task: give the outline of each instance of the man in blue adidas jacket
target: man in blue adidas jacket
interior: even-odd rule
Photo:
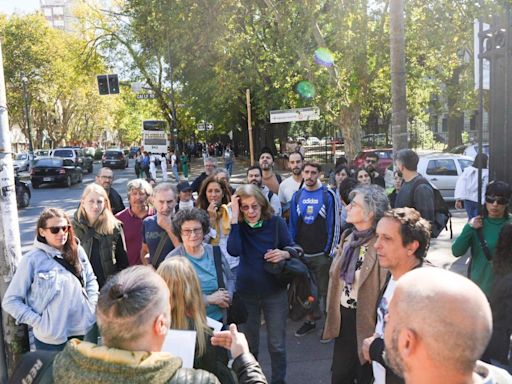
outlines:
[[[289,230],[292,240],[303,248],[307,266],[313,274],[317,283],[319,300],[326,297],[328,284],[330,265],[340,239],[340,225],[339,214],[340,210],[339,199],[333,191],[317,182],[320,176],[321,168],[319,164],[311,162],[305,162],[302,171],[304,186],[293,195],[291,202],[290,213]],[[308,315],[307,321],[296,331],[295,336],[301,337],[315,330],[315,315],[312,310]]]

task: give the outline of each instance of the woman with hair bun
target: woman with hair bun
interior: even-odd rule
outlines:
[[[21,260],[2,301],[2,307],[19,323],[27,324],[33,328],[35,346],[37,350],[62,350],[69,339],[75,337],[82,338],[92,327],[95,321],[95,310],[98,299],[98,284],[87,255],[74,236],[74,230],[68,215],[60,208],[47,208],[41,214],[37,223],[36,236],[33,247]]]

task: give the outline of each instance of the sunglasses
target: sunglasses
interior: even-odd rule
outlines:
[[[486,203],[493,204],[496,202],[499,205],[506,205],[510,202],[509,201],[507,198],[501,197],[490,196],[486,196],[485,201],[486,199]]]
[[[373,164],[375,164],[379,161],[372,159],[366,159],[366,161],[365,159],[366,163]]]
[[[49,229],[52,234],[57,234],[62,230],[64,233],[68,233],[70,226],[68,225],[64,226],[54,226],[46,228],[47,229]]]

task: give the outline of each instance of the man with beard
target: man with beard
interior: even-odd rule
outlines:
[[[121,197],[117,191],[112,187],[113,179],[113,170],[107,167],[102,167],[98,172],[95,179],[95,183],[103,187],[107,193],[114,216],[115,215],[125,209],[125,206]]]
[[[261,151],[259,159],[259,165],[262,171],[262,183],[269,188],[269,190],[276,194],[278,194],[280,184],[282,180],[281,176],[273,171],[274,160],[274,156],[270,148],[264,147]]]
[[[289,216],[290,203],[292,199],[293,194],[303,186],[302,168],[304,159],[302,154],[298,152],[290,153],[288,161],[288,166],[291,172],[291,176],[282,181],[280,185],[278,194],[281,205],[282,205],[283,217],[288,220]]]
[[[385,359],[388,365],[409,384],[424,383],[441,383],[445,384],[466,383],[512,383],[512,377],[504,370],[484,363],[478,360],[484,352],[492,333],[492,318],[490,306],[485,295],[474,283],[458,274],[438,268],[418,268],[403,275],[397,283],[393,298],[390,303],[385,330]]]
[[[274,216],[281,216],[282,210],[278,195],[270,191],[268,187],[262,184],[262,171],[260,167],[255,165],[248,168],[246,173],[247,179],[247,184],[253,184],[260,188],[272,207],[274,211]]]
[[[141,264],[140,256],[140,252],[142,244],[142,223],[145,218],[154,214],[154,210],[148,206],[148,199],[152,193],[152,187],[148,182],[142,179],[137,179],[129,181],[127,186],[129,207],[120,212],[114,216],[122,222],[125,235],[127,253],[129,265]]]
[[[172,225],[172,219],[174,215],[177,202],[177,193],[176,188],[169,183],[160,183],[153,189],[152,202],[156,211],[156,215],[148,217],[143,221],[142,228],[142,244],[140,256],[142,264],[146,265],[149,263],[156,269],[165,258],[180,242],[173,232]]]
[[[204,160],[204,167],[205,171],[200,174],[192,183],[191,188],[192,186],[192,192],[197,192],[198,194],[202,183],[208,176],[212,175],[217,166],[217,161],[215,158],[211,157],[206,157]]]
[[[291,200],[289,230],[290,236],[294,242],[303,248],[306,265],[314,275],[318,290],[318,301],[325,300],[327,293],[329,274],[329,269],[339,241],[340,231],[340,205],[338,196],[330,189],[322,185],[318,185],[321,169],[319,164],[305,161],[302,171],[302,176],[304,180],[304,187],[295,192]],[[307,316],[307,321],[296,331],[295,336],[301,337],[315,330],[316,326],[315,319],[318,311],[310,310]]]
[[[384,177],[380,175],[378,171],[378,167],[379,155],[375,152],[371,152],[366,155],[365,159],[365,163],[364,167],[370,175],[372,179],[372,184],[375,184],[385,188],[385,181]]]
[[[411,208],[400,208],[387,211],[379,221],[376,228],[377,240],[374,245],[380,267],[389,270],[385,284],[380,293],[377,303],[376,323],[374,336],[365,339],[362,344],[362,354],[367,361],[372,363],[375,384],[385,384],[404,383],[385,364],[382,358],[384,347],[383,333],[384,327],[384,320],[398,280],[404,274],[413,269],[431,264],[424,260],[430,241],[430,225],[426,220],[422,219],[418,212]]]

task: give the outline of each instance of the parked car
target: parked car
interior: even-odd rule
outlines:
[[[435,187],[440,191],[445,201],[455,201],[454,192],[457,179],[461,176],[464,169],[473,164],[473,159],[468,156],[446,153],[433,153],[426,155],[421,155],[419,161],[417,171],[422,175]]]
[[[473,159],[475,158],[479,151],[479,145],[477,144],[471,144],[466,147],[463,153],[463,155],[471,157]],[[487,143],[483,143],[482,146],[482,151],[489,156],[490,153],[489,148],[489,144]]]
[[[317,137],[311,136],[306,140],[306,145],[312,146],[315,145],[319,145],[321,144],[320,140]]]
[[[393,153],[392,149],[370,149],[364,150],[359,152],[354,159],[351,164],[352,167],[357,169],[364,166],[365,161],[367,154],[372,153],[376,153],[379,157],[377,168],[381,171],[386,169],[389,165],[393,163]]]
[[[119,168],[123,169],[128,167],[128,157],[125,155],[123,150],[119,149],[107,149],[104,153],[102,157],[102,167]]]
[[[72,159],[83,171],[87,171],[89,173],[93,173],[93,159],[85,155],[83,149],[76,147],[63,147],[61,148],[57,148],[51,151],[50,156],[54,157],[58,157]]]
[[[21,172],[22,171],[27,171],[29,170],[31,161],[33,161],[34,157],[35,156],[28,153],[18,153],[15,158],[14,161],[15,169],[16,169]]]
[[[87,157],[93,158],[96,150],[94,147],[86,147],[85,149],[84,147],[84,152]]]
[[[30,202],[31,197],[31,193],[30,189],[28,185],[25,181],[20,180],[19,176],[17,172],[15,172],[15,188],[17,204],[18,208],[24,208],[28,206]]]
[[[38,149],[34,151],[34,154],[35,158],[50,156],[49,155],[50,150],[46,149]]]
[[[35,161],[31,171],[31,179],[32,187],[35,189],[39,188],[41,184],[57,184],[69,187],[73,184],[82,182],[82,169],[72,158],[48,157],[44,157]]]

